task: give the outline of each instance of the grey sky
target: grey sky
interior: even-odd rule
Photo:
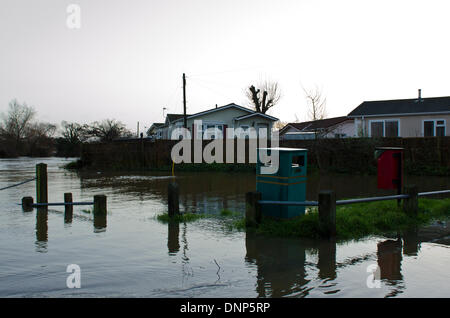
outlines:
[[[182,112],[181,73],[187,74],[188,113],[192,113],[232,102],[246,105],[244,89],[261,78],[268,78],[279,82],[283,95],[280,104],[270,112],[284,121],[306,118],[306,104],[301,87],[321,86],[326,96],[329,116],[345,115],[365,100],[403,98],[414,98],[421,87],[424,97],[450,95],[447,76],[450,72],[448,35],[450,25],[448,1],[395,1],[242,0],[166,0],[162,1],[82,0],[0,0],[0,112],[4,112],[10,100],[16,98],[35,107],[41,120],[58,123],[64,120],[86,123],[111,117],[122,121],[134,131],[138,120],[142,128],[162,119],[163,106],[175,113]],[[81,6],[81,30],[71,30],[66,25],[67,5],[75,3]]]

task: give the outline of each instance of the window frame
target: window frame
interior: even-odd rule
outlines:
[[[396,138],[401,137],[401,135],[400,118],[394,118],[392,119],[381,119],[369,120],[368,123],[368,129],[369,137],[373,137],[372,134],[372,129],[371,124],[374,122],[379,122],[383,123],[383,132],[381,137],[384,138],[386,138],[386,122],[397,122],[397,136],[395,137],[387,137],[390,138]]]
[[[208,122],[203,122],[201,128],[202,126],[201,134],[202,140],[212,140],[217,139],[217,135],[219,131],[221,132],[222,136],[220,139],[223,139],[224,137],[225,132],[224,134],[225,125],[224,123]],[[205,136],[206,131],[207,133],[208,127],[208,126],[215,126],[213,127],[209,127],[214,129],[214,135],[209,136]],[[213,137],[215,138],[210,138]]]
[[[433,136],[429,136],[432,137],[436,137],[436,131],[438,127],[443,127],[444,129],[444,136],[446,136],[447,132],[446,126],[447,124],[446,119],[442,118],[433,119],[429,118],[431,119],[423,119],[422,122],[422,137],[425,137],[425,122],[432,122],[434,123],[433,132]],[[443,124],[437,124],[438,121],[443,121]]]

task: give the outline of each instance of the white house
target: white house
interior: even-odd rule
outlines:
[[[227,105],[214,108],[194,114],[186,115],[187,127],[191,133],[195,133],[195,138],[202,139],[204,132],[209,131],[208,139],[220,136],[226,138],[226,128],[232,128],[236,129],[240,128],[244,131],[252,127],[258,131],[261,128],[266,128],[268,132],[272,131],[273,125],[278,119],[278,118],[265,114],[260,113],[248,108],[232,103]],[[155,134],[157,139],[170,139],[174,130],[184,126],[184,114],[167,114],[165,124],[162,126],[155,127]],[[202,120],[202,127],[197,130],[194,126],[194,122]],[[217,133],[211,133],[213,130]]]
[[[345,116],[330,118],[320,120],[297,123],[289,123],[280,130],[280,138],[284,140],[303,139],[314,139],[316,134],[323,138],[341,138],[354,137],[354,120]]]
[[[450,136],[450,97],[442,97],[422,98],[420,89],[418,97],[411,99],[365,101],[349,113],[348,117],[354,120],[354,131],[358,136],[373,137],[429,137]]]

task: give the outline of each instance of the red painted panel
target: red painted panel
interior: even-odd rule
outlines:
[[[402,163],[403,159],[402,157],[403,155],[402,150],[383,150],[381,154],[377,159],[378,169],[378,188],[383,189],[398,189],[400,181],[400,188],[403,183]]]

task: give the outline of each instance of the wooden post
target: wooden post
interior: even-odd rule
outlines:
[[[403,202],[403,211],[408,215],[412,217],[416,217],[418,212],[418,187],[414,185],[410,185],[412,186],[405,186],[404,193],[405,194],[409,195],[409,198],[404,199]]]
[[[319,228],[322,236],[329,238],[330,237],[334,237],[336,234],[336,197],[334,191],[320,191],[319,194],[318,206],[319,216]]]
[[[261,207],[258,201],[260,201],[263,195],[259,192],[249,192],[247,193],[246,194],[246,226],[248,227],[257,226],[261,221]]]
[[[95,195],[94,198],[94,208],[93,212],[94,216],[94,228],[97,229],[102,229],[106,228],[107,206],[107,197],[104,195]]]
[[[36,165],[36,193],[37,203],[48,203],[48,194],[47,173],[47,165],[43,163],[41,163]]]
[[[22,200],[22,208],[24,212],[29,212],[33,210],[33,205],[34,201],[32,197],[23,197]]]
[[[73,214],[73,205],[65,205],[65,211],[64,215],[65,223],[70,223],[72,222]],[[73,201],[72,197],[72,193],[64,193],[64,202],[67,203],[72,203]]]
[[[95,195],[94,198],[94,216],[99,215],[106,215],[107,213],[107,197],[104,195]]]
[[[172,217],[180,214],[179,209],[179,187],[177,183],[173,181],[169,183],[168,188],[168,213],[169,217]]]

